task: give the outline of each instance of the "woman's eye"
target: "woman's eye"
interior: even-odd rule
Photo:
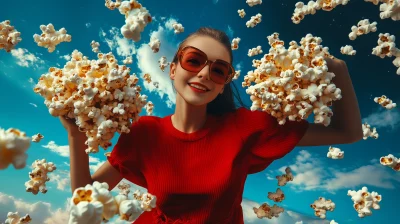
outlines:
[[[220,75],[224,75],[223,74],[222,70],[216,69],[212,70]]]
[[[194,64],[199,64],[198,60],[194,59],[189,59],[187,62]]]

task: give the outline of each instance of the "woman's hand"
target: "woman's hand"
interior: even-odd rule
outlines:
[[[63,126],[67,131],[70,134],[80,133],[85,134],[81,132],[80,132],[78,127],[75,122],[76,122],[75,119],[68,118],[64,116],[59,116],[59,118]]]

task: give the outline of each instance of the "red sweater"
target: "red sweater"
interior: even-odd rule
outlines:
[[[292,150],[303,136],[308,126],[308,121],[289,121],[284,125],[279,125],[274,117],[262,111],[251,111],[245,108],[240,108],[235,111],[224,115],[220,117],[208,115],[207,120],[203,128],[193,133],[184,133],[173,127],[171,120],[171,114],[163,118],[151,116],[143,116],[131,126],[130,133],[126,134],[121,134],[108,160],[122,175],[126,179],[147,189],[149,193],[157,197],[156,203],[157,207],[149,212],[144,212],[133,224],[171,223],[210,224],[244,224],[241,204],[243,191],[247,175],[262,171],[275,160],[281,158]]]

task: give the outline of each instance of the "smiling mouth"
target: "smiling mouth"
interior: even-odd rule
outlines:
[[[196,89],[200,91],[207,92],[211,90],[208,90],[205,88],[195,84],[188,83],[189,86]]]

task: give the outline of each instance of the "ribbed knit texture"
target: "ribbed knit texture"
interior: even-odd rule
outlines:
[[[199,130],[193,133],[184,133],[176,129],[171,123],[171,115],[161,118],[150,116],[143,116],[131,126],[130,133],[121,135],[108,160],[122,175],[126,179],[147,189],[149,193],[157,197],[157,208],[149,212],[145,212],[133,223],[138,224],[166,223],[217,224],[244,224],[241,204],[244,185],[248,174],[256,173],[265,169],[271,162],[284,156],[294,148],[304,134],[308,126],[308,121],[295,122],[289,121],[284,125],[279,125],[274,117],[264,112],[258,111],[251,111],[245,108],[240,108],[234,112],[218,117],[208,115],[205,125]]]

